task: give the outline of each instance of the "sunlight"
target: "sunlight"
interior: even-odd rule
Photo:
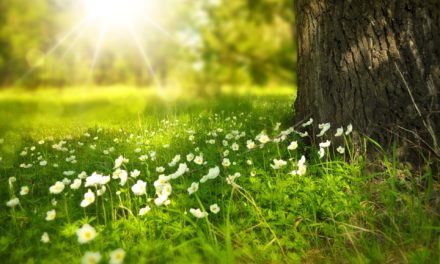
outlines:
[[[87,15],[94,21],[99,23],[103,26],[110,28],[112,27],[125,26],[136,21],[148,12],[148,1],[142,0],[85,0],[85,4]]]

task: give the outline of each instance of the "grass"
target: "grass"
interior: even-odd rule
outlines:
[[[159,94],[154,91],[120,87],[103,89],[48,89],[29,92],[7,90],[0,92],[0,137],[4,141],[0,146],[0,199],[0,256],[3,263],[78,263],[87,251],[100,252],[103,263],[108,261],[111,250],[122,248],[126,253],[125,262],[131,263],[440,263],[439,187],[428,163],[423,171],[417,172],[397,160],[396,155],[383,154],[380,160],[367,161],[366,148],[381,148],[366,138],[363,144],[355,144],[350,134],[326,148],[324,158],[318,156],[319,145],[290,131],[294,93],[287,89],[279,90],[264,89],[251,93],[226,91],[213,97],[203,98],[192,95]],[[79,190],[72,190],[67,183],[61,194],[51,194],[48,189],[57,181],[74,181],[83,170],[90,176],[94,172],[112,176],[116,159],[122,155],[130,161],[121,164],[121,171],[140,170],[138,178],[128,177],[127,183],[121,187],[121,179],[113,179],[105,185],[106,192],[85,208],[79,206],[89,188],[95,193],[102,187],[84,187],[84,179]],[[186,163],[189,169],[181,177],[169,181],[172,187],[168,205],[157,206],[155,182],[161,174],[170,175],[178,169],[180,163]],[[79,244],[76,231],[86,223],[94,227],[98,235],[88,243]],[[221,170],[219,176],[199,185],[199,189],[190,195],[186,189],[217,165]],[[136,196],[131,187],[139,180],[147,182],[146,195]],[[306,158],[304,175],[292,175],[302,155]],[[207,217],[197,218],[190,213],[191,207],[209,213]],[[203,165],[188,161],[186,155],[203,156]],[[21,203],[14,207],[6,207],[6,202],[17,196]],[[271,142],[261,144],[257,137],[262,134],[270,136]],[[55,220],[45,221],[47,212],[56,209]],[[274,159],[286,161],[286,165],[274,170]],[[211,204],[217,204],[221,210],[217,214],[210,212]],[[43,232],[48,232],[50,243],[40,242]],[[152,209],[142,217],[138,211],[148,205]],[[292,140],[299,142],[296,150],[287,149]],[[27,195],[19,195],[22,186],[30,187]],[[176,155],[181,155],[175,166],[168,165]],[[248,139],[256,143],[256,148],[247,149]],[[346,148],[342,155],[335,150],[340,144]],[[222,166],[225,157],[230,160],[231,166]],[[333,135],[336,129],[332,127],[326,135]],[[227,182],[228,176],[241,176]],[[141,155],[147,155],[148,159],[140,161]],[[158,166],[166,170],[162,173],[157,171]]]

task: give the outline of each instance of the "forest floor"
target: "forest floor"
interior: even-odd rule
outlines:
[[[414,172],[411,167],[384,153],[382,160],[368,161],[365,152],[370,148],[381,148],[367,138],[360,147],[351,139],[356,134],[347,123],[342,130],[326,125],[321,125],[322,141],[310,143],[303,126],[292,129],[294,92],[288,89],[270,90],[264,88],[252,93],[226,92],[205,98],[189,95],[181,96],[168,92],[162,93],[125,87],[87,90],[79,89],[49,89],[26,92],[7,90],[0,92],[0,256],[2,263],[89,263],[97,262],[132,263],[440,263],[440,249],[439,184],[434,181],[428,164],[422,172]],[[333,142],[326,140],[339,131],[340,136]]]

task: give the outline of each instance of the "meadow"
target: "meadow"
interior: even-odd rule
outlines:
[[[7,89],[0,92],[0,258],[2,263],[288,263],[440,263],[439,185],[435,180],[428,160],[424,169],[416,170],[397,159],[397,155],[385,153],[376,142],[359,134],[348,124],[341,128],[322,123],[316,134],[321,141],[313,142],[305,132],[312,119],[293,126],[294,88],[272,89],[233,89],[202,97],[190,94],[125,87],[89,89],[82,88],[48,89],[23,92],[16,89]],[[377,160],[370,160],[366,154],[371,147],[381,154]]]

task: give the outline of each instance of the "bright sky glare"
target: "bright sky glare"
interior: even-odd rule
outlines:
[[[96,22],[109,29],[113,27],[127,26],[135,22],[144,16],[146,16],[148,12],[148,8],[149,0],[85,0],[85,4],[87,15],[93,22]]]

